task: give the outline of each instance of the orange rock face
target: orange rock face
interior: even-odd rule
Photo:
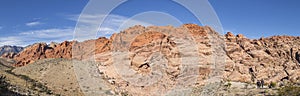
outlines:
[[[21,52],[13,58],[18,62],[14,65],[19,66],[23,66],[27,64],[32,63],[37,60],[41,59],[50,58],[71,58],[72,56],[72,42],[65,41],[65,42],[55,45],[51,46],[51,47],[46,44],[47,43],[38,43],[34,44],[29,47],[28,47]]]
[[[37,60],[41,59],[50,58],[64,58],[71,59],[72,57],[72,48],[74,47],[79,49],[80,50],[79,54],[78,52],[76,53],[81,55],[76,57],[75,56],[72,58],[81,60],[85,59],[90,58],[90,56],[95,54],[96,53],[100,53],[105,52],[110,50],[110,40],[103,37],[95,40],[90,40],[82,42],[70,41],[66,41],[58,44],[52,43],[48,45],[45,43],[37,43],[32,45],[21,52],[15,56],[14,55],[14,59],[18,62],[14,65],[19,66],[23,66],[32,63]],[[75,46],[72,45],[76,44],[75,45]]]

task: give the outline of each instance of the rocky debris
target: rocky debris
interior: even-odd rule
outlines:
[[[0,48],[0,57],[12,59],[14,56],[24,49],[23,47],[15,46],[10,46],[6,45],[1,47]]]

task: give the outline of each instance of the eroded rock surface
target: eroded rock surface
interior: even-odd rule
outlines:
[[[259,80],[264,79],[268,83],[273,82],[277,82],[281,80],[286,77],[290,77],[290,80],[294,82],[299,82],[299,76],[297,76],[299,73],[299,64],[297,55],[300,49],[299,45],[300,45],[299,37],[285,36],[274,36],[267,38],[262,38],[258,40],[252,40],[245,38],[238,38],[242,36],[230,37],[226,36],[226,43],[227,47],[226,48],[227,54],[229,58],[226,62],[226,73],[229,80],[247,82],[253,82],[252,77],[255,80]],[[255,71],[253,72],[248,71],[251,67]],[[231,33],[227,33],[226,35],[231,35]]]

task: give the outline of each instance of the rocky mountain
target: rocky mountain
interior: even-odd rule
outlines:
[[[71,59],[72,57],[72,48],[75,47],[81,50],[76,54],[81,54],[84,56],[80,56],[78,57],[74,56],[74,58],[81,60],[89,57],[86,56],[90,56],[95,53],[100,53],[105,52],[109,50],[109,48],[107,45],[108,42],[109,44],[109,40],[105,38],[99,38],[95,40],[90,40],[82,42],[71,41],[67,41],[60,43],[52,43],[47,45],[46,43],[37,43],[30,46],[26,48],[21,52],[14,57],[14,59],[18,62],[14,65],[19,66],[23,66],[34,62],[41,59],[50,58],[60,58]],[[96,46],[91,46],[94,45]]]
[[[119,92],[125,91],[137,95],[155,95],[173,88],[179,85],[184,86],[202,85],[207,82],[214,81],[219,76],[224,81],[231,81],[252,83],[263,79],[266,83],[275,82],[280,82],[286,79],[295,83],[300,83],[300,37],[284,36],[274,36],[266,38],[254,39],[249,39],[241,34],[235,35],[229,32],[223,36],[214,31],[213,29],[207,26],[202,27],[194,24],[185,24],[177,28],[170,26],[152,26],[146,27],[137,25],[113,35],[109,39],[101,37],[95,40],[90,40],[82,42],[68,41],[58,44],[52,44],[48,45],[44,43],[38,43],[28,47],[13,58],[17,61],[16,66],[23,66],[34,62],[41,59],[50,58],[62,58],[82,60],[94,60],[99,63],[98,67],[114,88]],[[140,80],[131,79],[129,78],[137,78]],[[125,72],[124,70],[131,70]],[[149,82],[151,81],[158,81],[156,82]],[[138,77],[143,76],[144,78]]]
[[[249,82],[253,79],[263,79],[268,82],[276,82],[281,81],[285,79],[291,80],[293,82],[299,82],[300,78],[299,77],[299,67],[300,61],[299,63],[300,41],[300,37],[284,36],[274,36],[266,38],[261,38],[258,40],[251,40],[246,38],[241,35],[234,36],[230,33],[227,33],[226,38],[226,44],[227,46],[226,51],[229,59],[227,61],[226,70],[225,70],[228,75],[228,79],[230,78],[231,80],[238,81]]]
[[[10,46],[7,45],[0,47],[0,56],[6,58],[12,58],[17,54],[24,49],[23,47],[15,46]]]
[[[23,66],[27,64],[32,63],[37,60],[48,58],[71,58],[72,48],[72,44],[73,42],[66,41],[60,44],[52,43],[48,45],[45,43],[37,43],[27,47],[21,52],[14,57],[14,59],[18,62],[14,65],[19,66]]]

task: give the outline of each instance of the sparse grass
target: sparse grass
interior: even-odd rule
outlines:
[[[16,74],[13,72],[11,71],[15,68],[12,68],[8,70],[5,70],[6,73],[14,76],[24,80],[27,88],[38,91],[38,92],[45,93],[49,95],[53,94],[52,93],[52,91],[50,90],[45,86],[39,82],[35,80],[30,78],[31,77],[25,76],[27,75]],[[28,86],[27,84],[28,82]]]
[[[292,84],[288,84],[288,85],[283,87],[279,89],[277,93],[278,95],[279,96],[300,96],[300,87]]]
[[[46,94],[51,93],[55,94],[59,93],[60,95],[67,96],[80,96],[84,95],[79,86],[76,80],[77,80],[73,68],[69,69],[73,64],[71,60],[63,59],[42,59],[44,60],[39,60],[34,63],[21,67],[16,68],[12,71],[13,73],[27,76],[32,79],[36,81],[36,84],[33,86],[29,86],[35,89],[40,90],[44,90],[44,91],[40,93]],[[46,91],[51,89],[51,92]],[[70,89],[74,89],[76,91],[74,91]],[[45,88],[43,89],[40,88]],[[68,89],[66,90],[63,89]]]
[[[9,87],[13,87],[12,86],[9,82],[8,83],[5,75],[4,75],[0,75],[0,95],[3,96],[24,96],[20,94],[15,92],[11,91]]]
[[[131,96],[126,92],[122,92],[121,95],[122,96]]]

